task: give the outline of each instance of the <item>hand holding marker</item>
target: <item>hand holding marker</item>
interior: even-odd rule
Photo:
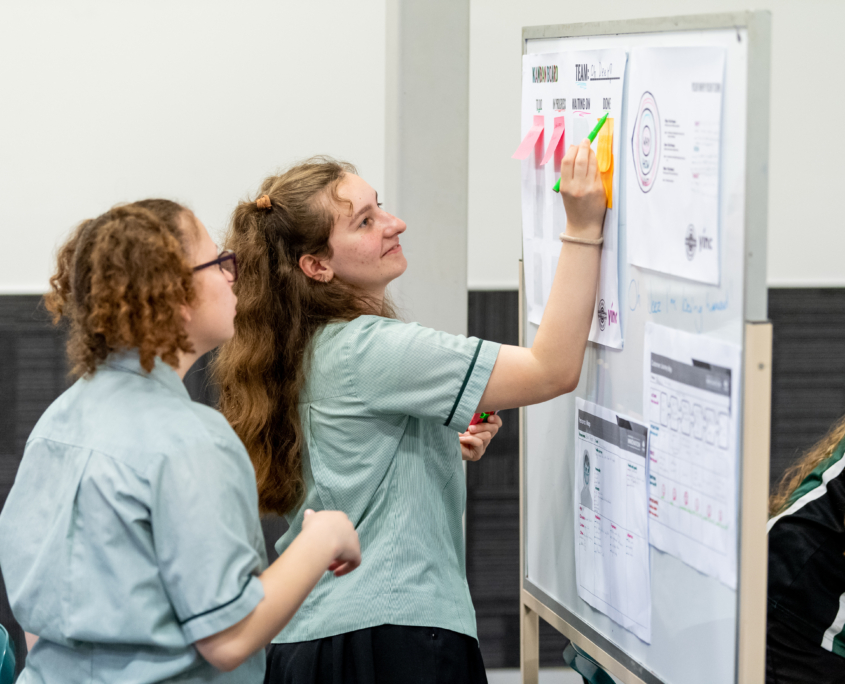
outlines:
[[[476,413],[474,414],[470,423],[470,426],[475,425],[482,422],[487,422],[487,419],[492,415],[496,415],[497,411],[494,411],[490,413]]]
[[[594,128],[587,137],[591,144],[595,139],[608,117],[610,112],[607,112],[598,122]],[[560,191],[560,177],[554,186],[552,190],[556,193]]]

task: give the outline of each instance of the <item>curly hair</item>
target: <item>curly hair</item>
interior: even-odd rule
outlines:
[[[346,173],[355,173],[354,166],[325,157],[315,157],[263,182],[258,196],[269,195],[270,206],[246,200],[236,206],[225,246],[238,254],[239,278],[234,287],[238,300],[234,338],[222,346],[211,368],[220,390],[220,409],[246,446],[256,472],[261,512],[287,513],[295,508],[306,494],[302,463],[303,436],[298,404],[305,382],[312,338],[321,327],[332,321],[349,321],[365,314],[395,317],[389,300],[377,303],[336,276],[329,282],[319,282],[305,275],[298,265],[300,257],[307,254],[331,256],[330,240],[335,208],[350,203],[337,195],[337,188]]]
[[[192,269],[187,260],[191,238],[180,226],[181,215],[193,216],[186,208],[168,200],[153,199],[115,207],[98,217],[80,223],[58,252],[56,273],[50,278],[50,292],[44,296],[45,307],[53,314],[54,325],[64,320],[68,327],[67,351],[73,377],[93,374],[110,353],[121,350],[138,349],[142,366],[148,373],[152,370],[157,355],[174,368],[178,363],[178,352],[193,352],[179,308],[196,300]]]

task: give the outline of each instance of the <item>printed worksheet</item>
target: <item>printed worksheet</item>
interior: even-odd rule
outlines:
[[[651,634],[651,603],[648,534],[647,442],[648,430],[645,426],[596,404],[576,398],[575,470],[574,489],[576,556],[576,578],[579,597],[649,644]]]
[[[623,344],[619,314],[618,261],[618,202],[620,171],[616,164],[623,135],[621,127],[622,99],[627,53],[622,50],[597,50],[527,55],[523,57],[522,120],[522,142],[513,157],[522,160],[522,205],[524,272],[529,321],[539,325],[549,296],[561,249],[559,237],[566,227],[566,215],[560,194],[552,190],[560,175],[561,160],[568,146],[581,142],[606,112],[610,116],[593,144],[598,156],[609,207],[605,218],[600,280],[589,340],[619,349]]]
[[[720,284],[719,185],[723,85],[726,53],[722,47],[633,48],[631,57],[627,120],[629,124],[630,163],[627,172],[627,220],[629,261],[635,265],[710,284]]]
[[[738,375],[742,366],[739,346],[649,323],[645,331],[644,404],[649,423],[649,540],[653,546],[677,557],[700,572],[715,577],[731,588],[736,588],[737,568],[737,531]]]

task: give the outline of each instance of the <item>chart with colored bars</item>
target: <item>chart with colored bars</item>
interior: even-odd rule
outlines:
[[[653,346],[648,356],[646,381],[650,431],[649,444],[649,523],[651,544],[678,557],[705,573],[718,577],[728,585],[735,583],[735,540],[736,455],[735,376],[737,366],[731,361],[720,366],[709,353],[700,358],[691,348],[687,354],[666,351],[662,354]]]

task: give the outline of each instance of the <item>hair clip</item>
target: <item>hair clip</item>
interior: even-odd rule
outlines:
[[[265,194],[256,200],[256,204],[258,208],[263,209],[271,209],[271,201],[268,195]]]

